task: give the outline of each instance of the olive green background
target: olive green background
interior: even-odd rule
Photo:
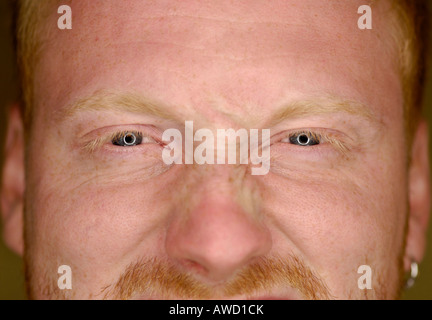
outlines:
[[[10,27],[11,21],[10,12],[7,1],[0,0],[0,106],[0,162],[2,162],[4,145],[4,135],[6,124],[6,116],[5,107],[14,101],[17,95],[17,89],[16,87],[17,79],[12,46]],[[23,271],[23,267],[21,259],[9,250],[0,239],[0,299],[26,299],[25,295]],[[432,299],[432,230],[428,234],[428,247],[425,259],[420,266],[420,274],[415,286],[404,295],[404,299]],[[432,124],[432,82],[430,78],[427,84],[425,104],[425,115]],[[429,228],[432,229],[432,223]]]

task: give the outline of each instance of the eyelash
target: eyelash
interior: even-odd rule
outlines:
[[[142,138],[142,142],[135,146],[138,146],[142,144],[151,143],[153,142],[157,144],[162,145],[162,143],[158,141],[154,138],[140,131],[132,130],[123,130],[117,131],[112,133],[105,136],[99,137],[88,142],[83,147],[86,151],[93,152],[108,142],[112,144],[113,147],[119,147],[113,144],[113,141],[116,140],[129,133],[131,133],[138,137]],[[146,140],[153,140],[150,142],[146,142]]]
[[[137,145],[142,144],[142,140],[148,137],[142,136],[144,135],[140,132],[136,131],[125,131],[127,130],[115,133],[114,134],[110,139],[113,145],[117,145],[113,142],[117,142],[123,138],[124,141],[124,137],[131,134],[134,135],[137,140],[141,140]]]
[[[311,148],[316,147],[326,142],[344,154],[350,150],[349,145],[345,142],[339,139],[334,137],[334,134],[321,132],[317,129],[313,131],[311,130],[301,130],[292,132],[285,134],[283,139],[280,142],[291,144],[298,147],[306,148],[303,146],[299,146],[291,143],[290,138],[304,134],[313,139],[318,141],[318,144],[306,147],[307,148]],[[282,141],[287,140],[286,142]]]

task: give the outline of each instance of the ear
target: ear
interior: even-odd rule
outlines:
[[[404,259],[404,265],[406,271],[410,270],[410,265],[413,259],[418,263],[422,261],[424,256],[426,244],[426,238],[430,209],[430,186],[428,144],[428,128],[425,121],[421,120],[414,137],[411,154],[411,161],[409,171],[409,203],[410,211],[408,221],[408,229],[406,249]]]
[[[9,109],[8,124],[6,134],[5,155],[3,167],[1,190],[0,196],[1,210],[3,222],[3,236],[5,241],[9,248],[16,252],[17,254],[22,255],[24,250],[23,231],[23,217],[25,181],[24,174],[24,136],[23,123],[20,110],[19,105],[14,105]]]

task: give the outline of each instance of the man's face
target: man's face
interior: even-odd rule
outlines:
[[[51,28],[36,69],[34,118],[27,150],[25,214],[26,261],[30,290],[34,298],[64,297],[81,298],[335,298],[393,298],[398,295],[407,219],[409,211],[407,153],[402,106],[403,102],[395,46],[390,34],[388,4],[383,1],[373,8],[373,30],[359,30],[357,9],[364,1],[296,1],[206,1],[81,1],[72,3],[73,30],[57,30],[57,8],[53,6],[50,20]],[[250,175],[250,165],[166,165],[162,159],[161,133],[170,128],[184,130],[185,121],[193,121],[195,130],[206,127],[216,134],[216,129],[271,129],[271,168],[267,175]],[[73,276],[73,290],[60,290],[57,286],[59,265],[70,265]],[[369,265],[372,271],[372,290],[361,290],[358,286],[360,265]],[[144,142],[131,147],[112,144],[128,132],[141,133]],[[299,132],[318,136],[319,144],[302,146],[291,141]],[[133,95],[128,106],[123,101]]]

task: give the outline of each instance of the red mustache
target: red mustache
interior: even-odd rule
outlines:
[[[136,295],[156,296],[168,299],[197,299],[226,298],[242,295],[248,296],[276,288],[291,287],[299,291],[305,299],[331,299],[329,291],[322,279],[306,266],[304,262],[294,255],[283,259],[279,257],[273,258],[264,258],[240,271],[235,278],[218,288],[202,283],[190,274],[179,271],[177,267],[156,258],[140,260],[128,266],[116,283],[105,287],[102,291],[105,299],[128,299]]]

